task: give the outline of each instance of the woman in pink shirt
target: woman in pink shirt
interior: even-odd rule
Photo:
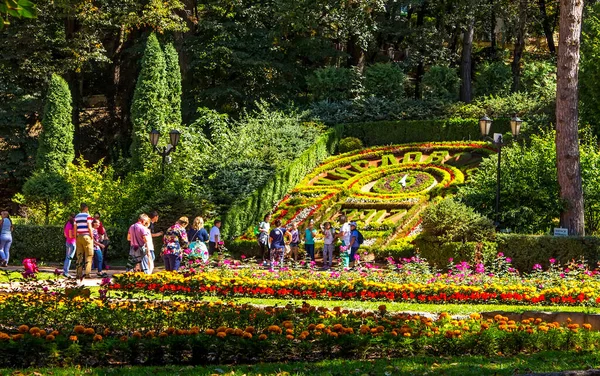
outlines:
[[[70,278],[69,271],[70,265],[73,258],[75,254],[76,244],[76,229],[74,220],[75,214],[71,212],[69,219],[66,223],[64,227],[64,235],[66,239],[66,257],[64,263],[63,272],[63,276]]]

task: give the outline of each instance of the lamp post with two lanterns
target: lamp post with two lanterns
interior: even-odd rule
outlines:
[[[508,144],[504,142],[502,133],[494,133],[493,137],[489,137],[490,129],[491,131],[492,120],[486,115],[478,121],[479,123],[481,135],[484,140],[489,140],[496,147],[498,155],[497,172],[497,181],[495,203],[495,226],[498,227],[500,223],[499,211],[500,199],[501,173],[501,153],[503,145],[504,146]],[[513,138],[517,138],[519,136],[521,127],[523,121],[515,114],[510,121],[511,131]]]
[[[160,132],[153,128],[149,135],[149,140],[154,149],[162,158],[162,175],[166,174],[165,173],[165,163],[167,162],[167,158],[171,152],[175,151],[178,144],[181,136],[180,132],[174,129],[169,132],[170,144],[164,146],[162,150],[158,148],[158,144],[160,136],[161,136]]]

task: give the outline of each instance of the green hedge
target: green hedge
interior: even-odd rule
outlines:
[[[35,258],[39,261],[44,262],[62,262],[65,258],[65,239],[63,233],[63,226],[46,226],[24,225],[16,225],[13,234],[13,242],[11,248],[11,264],[19,264],[25,258]],[[108,234],[111,241],[108,257],[109,260],[124,260],[128,259],[129,247],[127,240],[127,229],[107,228]]]
[[[246,230],[262,221],[264,215],[272,210],[273,206],[301,181],[308,173],[322,161],[334,153],[341,135],[342,127],[337,126],[324,134],[309,148],[305,151],[286,168],[280,171],[262,187],[257,190],[248,198],[233,205],[223,218],[223,238],[232,238],[243,234]]]
[[[521,272],[530,272],[535,264],[540,264],[545,268],[549,268],[549,259],[553,258],[564,265],[573,260],[577,261],[583,256],[590,267],[595,268],[600,260],[600,237],[558,237],[543,235],[497,234],[494,242],[484,242],[482,250],[483,256],[486,261],[491,260],[498,252],[502,252],[505,256],[512,259],[512,265]],[[421,257],[427,259],[429,263],[443,269],[448,263],[448,258],[453,258],[455,262],[465,261],[472,262],[474,258],[477,243],[473,242],[463,243],[458,242],[444,243],[425,237],[419,237],[415,242],[415,248],[419,250]]]
[[[397,144],[416,142],[430,142],[476,140],[481,140],[480,129],[478,123],[478,119],[443,119],[441,120],[409,120],[354,123],[343,124],[343,137],[354,137],[358,138],[364,142],[366,146]],[[510,132],[510,119],[501,118],[494,120],[492,127],[492,132],[499,133],[497,132],[505,133]]]

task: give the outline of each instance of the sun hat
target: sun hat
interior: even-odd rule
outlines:
[[[356,222],[350,222],[350,226],[352,226],[357,227],[357,226]]]

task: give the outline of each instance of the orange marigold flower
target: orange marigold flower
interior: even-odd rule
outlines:
[[[255,328],[252,326],[248,326],[245,328],[245,332],[252,333],[256,332],[255,331]]]
[[[315,329],[318,330],[323,330],[325,327],[325,325],[321,323],[317,325],[316,325]]]
[[[292,329],[293,327],[293,325],[291,321],[285,321],[284,320],[283,325],[286,329]]]
[[[29,327],[26,325],[22,325],[18,327],[18,331],[21,333],[25,333],[29,331]]]
[[[55,340],[55,336],[51,334],[49,335],[48,335],[45,337],[46,341],[50,341],[50,342]]]
[[[339,332],[339,331],[343,331],[344,330],[343,325],[339,324],[336,324],[333,326],[333,330]]]
[[[40,330],[38,334],[42,337],[45,337],[47,334],[48,333],[44,330]]]
[[[85,330],[85,327],[81,325],[76,325],[74,328],[74,332],[77,334],[83,334]]]
[[[322,332],[318,331],[316,331],[315,330],[314,335],[318,336],[322,335]]]
[[[69,340],[74,342],[78,340],[78,337],[74,335],[73,335],[69,337]]]
[[[243,332],[243,338],[247,339],[251,339],[253,337],[252,333],[248,332]]]
[[[156,334],[155,331],[151,330],[149,331],[144,335],[148,338],[154,338]]]
[[[387,308],[386,305],[380,305],[378,308],[379,311],[384,312],[388,309]]]
[[[21,339],[22,339],[23,335],[21,334],[16,334],[12,336],[12,340],[17,341]]]
[[[125,342],[128,340],[128,337],[124,335],[120,337],[120,341]]]
[[[449,317],[449,314],[446,312],[442,312],[441,314],[440,312],[438,319],[443,319]]]
[[[218,327],[216,331],[219,332],[224,332],[228,329],[226,327],[220,326],[222,327]]]
[[[277,333],[281,333],[282,331],[280,327],[276,325],[272,325],[268,327],[268,331],[271,332]]]
[[[294,336],[292,335],[286,335],[286,339],[291,340],[295,339],[294,338]]]
[[[110,330],[107,328],[106,328],[103,333],[104,333],[104,336],[108,336],[110,334]]]
[[[291,329],[286,329],[286,333],[287,335],[291,335],[295,332]]]
[[[328,333],[329,336],[336,338],[338,337],[338,333],[336,332],[331,331],[331,332]]]
[[[472,313],[471,315],[470,313],[470,318],[474,320],[478,320],[481,319],[481,315],[478,313]]]
[[[92,328],[87,328],[84,330],[84,334],[89,335],[93,335],[95,334],[95,330]]]
[[[58,330],[54,330],[51,334],[54,336],[58,336],[60,334]]]
[[[395,330],[390,333],[392,336],[397,336],[398,334]]]
[[[167,333],[169,334],[173,334],[175,332],[175,328],[173,327],[168,327],[167,329]]]
[[[353,328],[344,328],[344,333],[347,334],[353,334],[354,332]]]
[[[228,335],[230,335],[234,333],[234,329],[232,328],[227,328],[225,332]]]
[[[0,332],[0,341],[6,341],[10,340],[11,336],[3,332]]]
[[[211,336],[216,334],[214,333],[216,333],[214,329],[208,329],[205,331],[205,335],[206,334]]]
[[[168,337],[168,333],[163,331],[163,333],[162,331],[159,335],[159,338],[163,338]]]
[[[132,337],[139,339],[142,338],[142,334],[138,331],[134,331],[132,335]]]
[[[97,334],[95,336],[94,334],[93,341],[97,342],[102,341],[103,337],[101,335]]]
[[[591,330],[592,329],[592,325],[588,323],[586,323],[582,325],[583,328],[587,330]]]
[[[244,331],[238,328],[236,328],[233,333],[234,335],[239,336],[243,336]]]
[[[218,332],[217,335],[218,338],[225,338],[227,336],[226,332]]]
[[[266,334],[262,334],[259,336],[259,340],[265,340],[267,339],[267,335]]]
[[[29,333],[33,335],[34,335],[40,332],[40,329],[37,327],[33,327],[29,329]]]
[[[310,324],[307,328],[307,330],[311,331],[315,329],[316,327],[316,325],[314,324]]]
[[[405,337],[411,337],[411,333],[410,332],[406,332],[402,335]]]

